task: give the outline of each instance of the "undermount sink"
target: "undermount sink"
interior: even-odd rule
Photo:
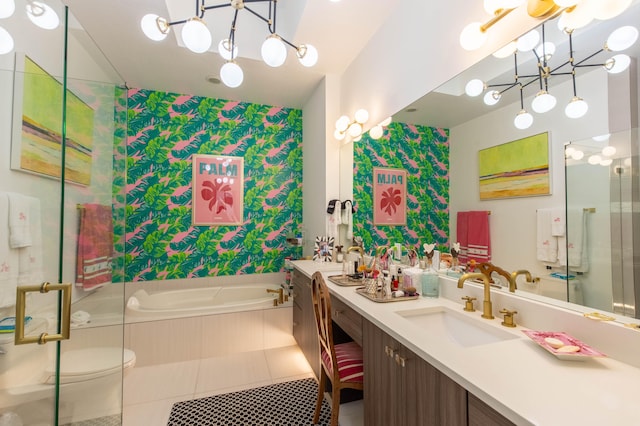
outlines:
[[[420,327],[426,333],[448,339],[463,347],[470,347],[484,345],[519,338],[516,334],[510,332],[496,327],[492,324],[482,322],[487,320],[483,319],[478,315],[478,319],[470,317],[462,312],[458,312],[448,308],[440,307],[435,307],[416,309],[396,311],[396,313],[408,321]]]

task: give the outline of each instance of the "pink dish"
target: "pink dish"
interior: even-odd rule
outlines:
[[[540,346],[560,359],[565,360],[584,360],[596,357],[606,357],[605,354],[574,338],[563,332],[550,332],[544,331],[522,330],[525,334]],[[549,345],[544,339],[550,337],[560,340],[565,345],[570,345],[580,347],[579,351],[571,353],[561,352]]]

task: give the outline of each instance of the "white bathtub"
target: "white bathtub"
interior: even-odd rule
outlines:
[[[127,321],[137,319],[142,320],[171,318],[222,313],[237,312],[249,310],[274,308],[274,300],[278,299],[278,293],[270,293],[266,290],[279,290],[280,286],[273,284],[253,284],[251,285],[237,285],[225,287],[214,287],[153,292],[148,292],[142,289],[135,292],[128,300],[126,306]],[[285,302],[283,306],[288,306],[292,302]]]

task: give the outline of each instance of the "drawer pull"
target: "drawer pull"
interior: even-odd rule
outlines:
[[[395,356],[396,365],[397,364],[404,368],[405,366],[406,358],[402,357],[397,354]]]
[[[387,345],[385,345],[385,354],[389,357],[393,359],[393,358],[395,354],[396,350]]]

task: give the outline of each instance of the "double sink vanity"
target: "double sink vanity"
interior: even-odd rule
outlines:
[[[457,285],[457,279],[440,275],[440,297],[415,299],[391,303],[377,303],[357,293],[354,287],[336,285],[329,277],[340,274],[341,264],[302,260],[293,262],[294,335],[317,376],[319,371],[317,340],[311,302],[310,277],[316,271],[322,272],[332,295],[332,320],[363,348],[365,378],[364,401],[366,425],[551,425],[570,424],[593,425],[640,425],[640,411],[637,407],[636,388],[640,382],[640,332],[616,322],[600,322],[586,317],[580,312],[531,300],[500,290],[491,290],[494,319],[481,318],[484,286],[467,281],[461,290]],[[523,332],[528,330],[564,332],[607,355],[598,357],[579,354],[560,357],[546,350]],[[516,311],[513,320],[515,327],[506,327],[500,310]],[[475,312],[465,311],[464,297],[475,297]]]

